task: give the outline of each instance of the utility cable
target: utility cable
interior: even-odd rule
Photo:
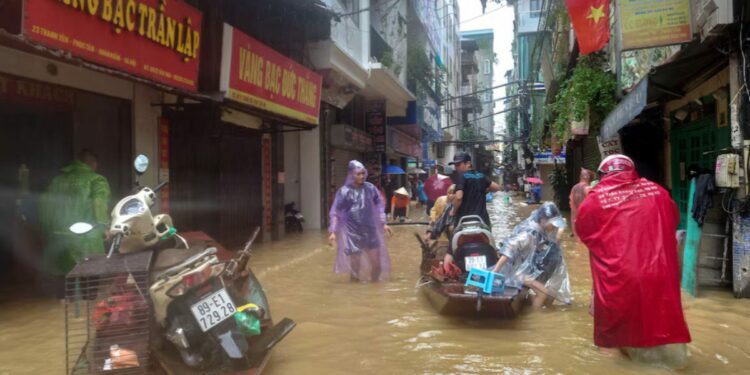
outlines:
[[[443,127],[440,129],[442,130],[468,124],[473,124],[475,121],[487,118],[493,117],[499,114],[505,113],[511,111],[518,110],[521,108],[519,107],[510,107],[512,108],[505,109],[498,112],[492,113],[492,114],[476,118],[473,119],[468,121],[455,124],[449,126]]]
[[[334,17],[338,18],[351,16],[366,12],[371,10],[372,9],[380,9],[380,7],[369,6],[369,7],[346,13],[336,13],[335,12]],[[385,6],[388,7],[393,6],[397,3],[401,1],[402,0],[394,0],[389,4]]]
[[[478,93],[484,92],[496,89],[502,87],[508,86],[513,84],[517,84],[522,81],[512,81],[485,89],[478,90],[474,91],[471,93],[455,96],[445,99],[440,102],[441,104],[452,100],[459,99],[464,97],[473,96],[477,94]]]

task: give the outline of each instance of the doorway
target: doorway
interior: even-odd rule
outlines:
[[[673,129],[671,135],[672,150],[671,155],[672,183],[672,196],[677,204],[680,211],[680,229],[684,229],[686,225],[686,213],[688,205],[689,189],[689,177],[687,176],[688,168],[694,165],[702,169],[713,171],[716,162],[717,150],[730,146],[730,126],[717,127],[715,118],[709,117]]]
[[[254,228],[262,224],[263,210],[262,194],[261,131],[220,122],[216,113],[202,106],[190,106],[181,111],[170,110],[165,113],[170,125],[170,213],[178,229],[182,231],[203,231],[230,248],[240,246],[248,239]]]

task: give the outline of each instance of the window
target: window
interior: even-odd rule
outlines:
[[[489,59],[485,59],[484,62],[484,73],[487,74],[491,74],[491,63]]]
[[[541,4],[543,0],[530,0],[530,17],[533,18],[539,18],[541,15]]]
[[[350,18],[357,26],[359,26],[360,14],[360,0],[345,0],[343,1],[346,13],[351,13]]]

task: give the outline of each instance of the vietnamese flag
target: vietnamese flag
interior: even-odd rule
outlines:
[[[580,54],[586,55],[604,48],[608,41],[610,33],[609,28],[609,0],[566,0],[566,3],[577,39],[579,44]]]

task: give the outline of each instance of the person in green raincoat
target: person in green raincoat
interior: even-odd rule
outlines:
[[[78,263],[91,254],[105,253],[104,234],[106,226],[100,226],[85,235],[77,235],[70,232],[68,227],[77,222],[86,222],[92,224],[108,224],[110,220],[108,211],[111,195],[110,186],[105,177],[97,173],[97,158],[91,151],[85,150],[80,152],[77,159],[62,169],[62,174],[56,176],[40,198],[39,207],[39,218],[46,239],[43,263],[47,272],[54,277],[64,276]]]

